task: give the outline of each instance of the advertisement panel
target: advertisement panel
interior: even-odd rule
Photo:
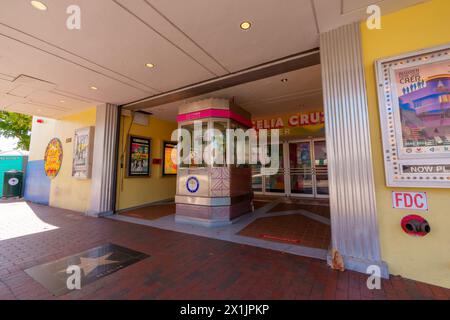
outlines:
[[[381,122],[383,138],[386,178],[388,186],[426,187],[445,188],[450,187],[450,46],[441,47],[377,61],[377,75]]]

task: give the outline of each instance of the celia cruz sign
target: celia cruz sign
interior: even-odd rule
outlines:
[[[396,192],[392,192],[392,196],[393,208],[398,209],[415,210],[428,211],[428,207],[427,194],[424,192]]]

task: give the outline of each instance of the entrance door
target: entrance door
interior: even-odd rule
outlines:
[[[306,140],[291,142],[286,142],[279,145],[279,161],[280,167],[277,173],[273,175],[267,176],[261,175],[261,165],[253,166],[252,171],[252,181],[253,191],[257,194],[265,194],[280,195],[300,197],[306,197],[327,198],[329,194],[328,183],[328,173],[326,147],[326,142],[323,140]]]
[[[289,195],[298,196],[314,197],[313,178],[313,168],[312,161],[313,163],[312,145],[312,141],[301,141],[299,142],[285,143],[289,151],[289,168],[286,173],[289,184],[290,190],[287,190]]]
[[[321,198],[328,198],[329,196],[328,166],[327,158],[326,145],[326,140],[317,140],[313,142],[314,148],[313,152],[314,158],[314,176],[315,196]]]
[[[252,186],[254,193],[261,194],[286,195],[285,173],[286,174],[284,161],[283,150],[283,144],[280,144],[279,147],[278,160],[279,158],[279,168],[277,172],[273,175],[262,175],[261,170],[261,165],[256,165],[252,167]],[[272,152],[270,144],[268,147],[270,153]]]
[[[329,193],[328,188],[328,173],[326,149],[326,144],[325,140],[306,140],[286,143],[289,153],[289,167],[286,171],[286,178],[289,182],[288,195],[293,196],[327,198]]]

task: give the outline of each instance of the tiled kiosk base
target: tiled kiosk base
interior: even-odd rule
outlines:
[[[215,227],[224,226],[232,224],[234,220],[245,214],[253,211],[251,200],[247,199],[230,205],[220,206],[208,206],[184,204],[176,203],[176,210],[175,221],[178,223],[186,223],[208,227]]]

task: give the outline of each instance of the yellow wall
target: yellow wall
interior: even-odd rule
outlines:
[[[33,122],[30,149],[29,161],[34,161],[43,160],[46,148],[49,142],[52,138],[59,138],[62,143],[63,149],[63,159],[61,168],[57,176],[50,181],[50,186],[49,205],[52,206],[82,212],[86,212],[90,201],[90,192],[91,180],[78,180],[72,177],[72,169],[73,140],[75,131],[77,129],[89,126],[95,126],[96,116],[96,108],[94,107],[83,112],[56,120],[40,117],[34,117]],[[42,123],[37,123],[38,118],[44,121]],[[67,142],[68,137],[72,140],[71,142]]]
[[[416,238],[406,235],[400,228],[400,218],[412,212],[392,209],[391,192],[395,190],[409,190],[405,188],[387,188],[385,184],[383,150],[382,146],[374,64],[377,59],[391,56],[444,44],[450,42],[450,28],[449,24],[450,0],[434,0],[427,3],[416,6],[382,17],[382,30],[367,30],[365,23],[361,26],[368,98],[375,180],[377,204],[382,254],[382,259],[388,263],[391,274],[399,275],[409,278],[450,288],[450,189],[419,189],[427,192],[429,197],[429,212],[424,214],[431,226],[432,230],[430,234],[423,238]]]
[[[96,107],[83,112],[57,120],[54,127],[54,137],[58,137],[61,141],[63,146],[63,160],[61,168],[58,175],[51,181],[50,196],[50,206],[72,210],[80,212],[86,212],[89,205],[91,189],[91,180],[79,180],[72,177],[73,141],[75,130],[81,128],[91,126],[95,126],[96,118]],[[71,142],[66,142],[67,138],[71,138]]]
[[[122,169],[119,160],[117,208],[119,210],[139,206],[158,201],[167,199],[174,198],[176,190],[176,176],[162,176],[162,165],[152,165],[150,177],[142,178],[126,178],[126,160],[127,154],[126,149],[127,136],[131,121],[131,117],[122,116],[121,130],[120,153],[123,153],[124,164]],[[162,159],[162,147],[163,141],[170,141],[172,132],[177,128],[177,123],[165,121],[153,117],[149,117],[149,125],[145,126],[134,124],[131,127],[130,134],[133,135],[151,138],[151,155],[152,159]]]

